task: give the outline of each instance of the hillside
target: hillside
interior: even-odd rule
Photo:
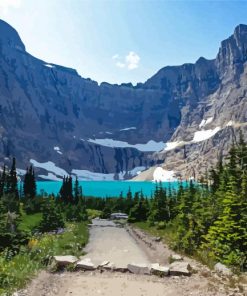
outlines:
[[[99,84],[89,79],[84,79],[73,69],[45,62],[29,54],[15,29],[3,21],[0,22],[0,162],[8,164],[12,156],[16,156],[20,175],[30,162],[35,166],[39,178],[57,180],[67,173],[75,174],[82,180],[97,180],[128,179],[151,167],[161,166],[169,171],[173,171],[175,176],[188,177],[203,174],[210,165],[215,163],[220,156],[225,154],[237,136],[240,126],[246,137],[247,127],[247,101],[246,97],[247,81],[247,26],[239,25],[232,36],[222,42],[216,59],[210,61],[200,57],[196,63],[165,67],[144,83],[140,83],[135,86],[131,84],[113,85],[106,83]],[[148,172],[138,175],[138,179],[153,179],[154,168]],[[160,179],[161,169],[155,176]],[[168,176],[165,172],[163,179]]]

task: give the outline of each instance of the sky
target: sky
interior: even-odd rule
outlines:
[[[178,65],[190,62],[194,62],[201,56],[210,59],[215,58],[221,41],[231,35],[235,27],[240,23],[247,24],[247,0],[235,1],[169,0],[71,0],[0,0],[0,18],[6,21],[17,30],[29,53],[47,62],[74,68],[82,77],[94,79],[99,83],[105,81],[110,83],[143,82],[152,76],[161,68],[168,65]]]

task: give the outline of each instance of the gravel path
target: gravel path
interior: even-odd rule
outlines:
[[[182,277],[172,276],[161,278],[148,275],[136,275],[132,274],[107,271],[102,273],[98,270],[91,272],[66,272],[51,274],[44,271],[39,274],[30,284],[26,290],[17,294],[20,296],[78,296],[84,295],[91,296],[161,296],[231,296],[240,296],[247,295],[236,290],[227,288],[227,280],[220,277],[212,272],[206,267],[193,260],[187,258],[190,262],[190,264],[199,267],[198,272],[190,277]],[[117,266],[122,267],[131,262],[140,263],[153,263],[156,259],[163,263],[168,262],[168,256],[172,253],[162,242],[155,242],[153,238],[138,230],[120,228],[110,221],[94,220],[90,230],[90,239],[86,249],[88,258],[99,261],[109,260]]]
[[[142,263],[147,264],[151,263],[143,250],[139,246],[133,238],[128,233],[125,228],[119,228],[111,221],[108,222],[103,220],[94,220],[93,225],[90,229],[90,237],[89,242],[85,249],[87,256],[85,256],[92,259],[92,260],[100,263],[106,260],[114,263],[116,267],[122,267],[127,266],[128,263]]]

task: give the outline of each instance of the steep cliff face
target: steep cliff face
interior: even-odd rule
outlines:
[[[28,54],[17,32],[5,22],[0,21],[0,150],[1,162],[7,162],[12,155],[17,157],[19,167],[23,169],[31,160],[36,165],[53,173],[52,177],[58,177],[58,169],[53,169],[45,162],[52,161],[58,168],[62,168],[69,174],[73,169],[80,170],[89,170],[78,172],[82,176],[91,176],[89,172],[96,172],[100,174],[110,174],[116,177],[130,177],[132,170],[137,171],[136,167],[143,169],[155,163],[147,156],[162,148],[162,142],[169,139],[179,122],[179,118],[174,117],[169,119],[167,115],[172,109],[179,116],[178,108],[165,99],[161,90],[144,89],[142,85],[135,88],[131,85],[112,85],[105,83],[98,85],[95,81],[81,78],[75,70],[52,64],[47,63]],[[99,175],[104,179],[110,176]],[[137,150],[134,145],[139,145]]]
[[[208,68],[207,73],[211,74],[211,83],[206,83],[202,93],[195,92],[191,93],[190,97],[196,98],[194,106],[191,105],[190,98],[181,110],[181,120],[179,125],[163,151],[154,154],[154,160],[162,161],[164,170],[173,170],[176,175],[183,178],[194,177],[198,178],[202,175],[223,156],[225,156],[233,143],[237,141],[240,129],[247,140],[247,35],[247,26],[243,25],[239,25],[235,30],[233,35],[222,42],[217,56],[215,60],[210,61],[200,58],[193,67],[199,67],[201,73]],[[197,74],[197,85],[203,85],[205,81],[205,75]],[[139,176],[138,178],[151,179],[154,170],[149,170],[149,172]],[[198,96],[193,95],[197,93]]]
[[[233,36],[223,42],[215,60],[208,60],[201,58],[194,64],[163,68],[145,83],[134,87],[130,84],[114,85],[103,83],[99,85],[94,81],[80,77],[76,70],[53,64],[49,64],[28,54],[17,32],[5,22],[0,21],[0,162],[8,162],[12,156],[16,156],[19,168],[23,170],[29,162],[34,164],[40,178],[57,179],[67,173],[77,174],[81,179],[98,179],[131,178],[138,172],[153,166],[161,165],[180,174],[184,177],[193,174],[193,169],[203,171],[208,159],[213,162],[219,154],[227,150],[240,125],[245,130],[247,108],[246,103],[246,90],[247,26],[241,25],[236,28]],[[153,179],[152,174],[146,174],[148,179]]]

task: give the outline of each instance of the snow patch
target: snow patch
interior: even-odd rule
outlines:
[[[133,168],[130,172],[129,170],[129,174],[134,177],[134,176],[139,175],[142,171],[146,170],[146,167],[142,166],[140,166]]]
[[[156,152],[160,151],[164,148],[165,144],[164,142],[156,142],[152,140],[149,141],[145,144],[130,144],[127,142],[115,140],[108,138],[104,138],[106,139],[89,139],[86,141],[103,146],[114,148],[116,147],[121,148],[134,148],[140,151],[145,152]]]
[[[158,167],[154,170],[153,175],[153,181],[159,182],[176,181],[175,174],[174,176],[174,171],[170,171],[166,170],[161,167]]]
[[[64,153],[61,152],[59,147],[57,146],[55,146],[54,149],[58,154],[62,155]]]
[[[200,129],[201,128],[205,126],[213,121],[213,117],[211,117],[207,119],[203,119],[199,125]]]
[[[42,163],[39,162],[33,159],[30,159],[30,163],[35,167],[41,168],[46,170],[46,171],[54,173],[55,175],[63,177],[64,176],[68,175],[68,174],[64,169],[57,167],[54,163],[50,161]]]
[[[74,169],[70,172],[73,174],[77,176],[80,181],[85,180],[89,180],[100,181],[104,180],[105,181],[110,181],[114,180],[114,174],[108,174],[93,172],[86,170],[82,170]]]
[[[54,66],[50,64],[44,64],[44,66],[50,68],[54,68]]]
[[[82,170],[74,169],[70,172],[73,174],[77,176],[79,180],[83,180],[104,181],[113,181],[117,175],[117,174],[113,173],[108,173],[108,174],[93,172],[86,170]],[[136,167],[129,171],[128,172],[124,171],[118,173],[118,178],[120,180],[124,180],[124,176],[125,176],[127,172],[129,176],[133,177],[139,174],[144,170],[147,168],[143,166],[138,166],[140,167]]]
[[[16,171],[18,176],[22,176],[26,174],[26,170],[21,169],[17,168],[16,167]]]
[[[37,176],[43,179],[55,181],[61,181],[62,179],[63,178],[58,178],[55,174],[48,172],[48,175],[39,175]]]
[[[180,142],[176,141],[177,142],[169,142],[165,143],[165,146],[164,151],[167,151],[175,149],[176,147],[181,145],[183,143],[181,140]]]
[[[204,141],[212,137],[218,132],[219,132],[221,128],[219,127],[215,127],[217,128],[207,130],[197,131],[194,133],[194,136],[192,142],[197,142]]]
[[[226,125],[227,126],[233,126],[234,125],[234,121],[230,120]]]
[[[136,127],[128,127],[126,128],[120,129],[120,131],[125,131],[132,130],[136,130]]]

